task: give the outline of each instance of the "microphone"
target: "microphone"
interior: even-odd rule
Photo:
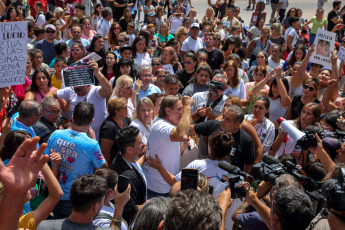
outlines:
[[[241,169],[237,167],[223,162],[219,162],[218,165],[218,167],[230,173],[231,173],[235,174],[240,175],[246,178],[255,179],[252,176],[247,173],[240,170]]]
[[[268,155],[264,155],[262,158],[262,162],[263,162],[269,165],[275,164],[279,164],[280,163],[279,160],[272,156]]]

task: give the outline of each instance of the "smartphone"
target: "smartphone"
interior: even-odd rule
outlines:
[[[70,10],[70,17],[73,17],[74,15],[74,7],[71,7]]]
[[[129,183],[129,178],[125,176],[121,175],[120,175],[118,179],[118,184],[117,189],[119,193],[123,193],[127,188]]]
[[[192,189],[197,189],[198,171],[199,170],[195,169],[184,168],[183,170],[182,168],[181,185],[181,190]]]
[[[213,195],[214,186],[213,188],[213,186],[209,186],[209,194]]]

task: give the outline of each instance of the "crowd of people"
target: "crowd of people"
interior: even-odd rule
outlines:
[[[243,13],[233,0],[210,0],[204,16],[194,8],[192,0],[66,0],[1,0],[0,5],[0,23],[27,22],[27,46],[25,83],[0,88],[0,229],[131,229],[135,230],[220,229],[345,229],[345,207],[335,208],[333,198],[328,196],[335,189],[345,192],[344,185],[323,192],[323,199],[316,199],[302,179],[315,183],[315,193],[319,194],[322,184],[329,184],[345,174],[345,113],[345,62],[337,55],[338,51],[345,48],[345,8],[340,1],[326,2],[322,0],[314,1],[318,6],[314,17],[307,19],[303,17],[303,11],[290,5],[288,0],[249,0],[247,13]],[[88,59],[87,64],[93,75],[95,84],[67,87],[62,73],[67,66],[79,64],[90,53],[99,59]],[[267,157],[272,161],[295,166],[299,171],[272,174],[276,177],[257,178],[254,170],[267,164]],[[184,168],[198,170],[197,189],[184,189]],[[329,42],[315,42],[318,28],[337,34],[332,53]],[[332,68],[311,61],[314,52],[329,59]],[[220,165],[231,164],[241,176],[237,182]],[[257,17],[255,22],[246,26],[242,18],[252,14],[251,7]],[[304,144],[296,138],[296,132],[312,139]],[[273,12],[266,21],[263,12],[270,5]],[[324,4],[331,4],[333,9],[330,13],[323,10]],[[335,140],[333,145],[322,140],[327,135]],[[285,125],[293,128],[283,129],[282,119]]]

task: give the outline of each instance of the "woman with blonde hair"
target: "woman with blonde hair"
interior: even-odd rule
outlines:
[[[238,68],[236,62],[235,62],[231,60],[227,62],[226,62],[224,66],[224,70],[227,76],[228,80],[228,86],[226,90],[224,92],[225,95],[230,96],[230,95],[235,96],[242,100],[243,103],[246,99],[246,92],[243,79],[240,78],[238,74]]]
[[[147,145],[147,143],[149,135],[149,131],[152,121],[155,116],[155,110],[153,102],[148,97],[144,97],[139,100],[137,104],[137,107],[134,114],[133,120],[130,125],[136,127],[140,130],[140,134],[145,145]]]
[[[212,7],[208,7],[206,10],[205,15],[202,20],[202,24],[203,23],[208,20],[209,21],[211,21],[211,25],[215,25],[216,17],[215,18],[215,13]]]
[[[188,29],[186,27],[182,26],[177,30],[175,37],[175,39],[177,39],[182,45],[184,41],[188,36]]]
[[[284,51],[286,50],[287,46],[285,38],[283,34],[283,29],[280,23],[273,23],[270,28],[271,30],[271,35],[270,39],[271,43],[276,44],[282,46],[283,50]],[[284,58],[285,56],[284,52],[282,52],[284,54]]]
[[[140,89],[140,82],[142,81],[138,80],[136,83],[136,91],[134,91],[133,86],[133,80],[130,76],[126,75],[122,75],[116,80],[115,87],[112,94],[110,98],[119,98],[121,97],[126,99],[127,103],[128,113],[128,117],[131,118],[133,117],[133,114],[135,110],[134,103],[135,105],[135,97],[136,93],[138,93]]]
[[[162,62],[164,68],[167,69],[170,74],[173,74],[179,70],[182,70],[182,66],[178,61],[177,55],[175,50],[173,49],[175,48],[168,46],[170,47],[166,47],[162,50],[160,58],[161,58]]]
[[[107,104],[107,108],[109,115],[102,124],[100,128],[99,139],[100,147],[103,155],[106,161],[110,164],[116,156],[120,150],[120,149],[116,142],[116,137],[118,136],[120,129],[128,127],[131,121],[127,116],[127,102],[125,98],[121,97],[122,98],[113,98],[109,100]]]
[[[160,51],[165,47],[166,47],[167,42],[174,37],[171,33],[170,35],[168,24],[166,22],[162,22],[159,27],[158,33],[154,35],[159,38],[158,43],[158,50]]]

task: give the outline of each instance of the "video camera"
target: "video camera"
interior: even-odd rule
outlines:
[[[221,90],[225,90],[226,89],[226,85],[222,83],[215,81],[209,81],[211,82],[207,82],[206,85],[207,86],[209,87],[209,91],[216,91],[217,89]]]
[[[297,165],[290,161],[286,161],[284,164],[280,163],[277,159],[271,156],[266,155],[261,158],[263,162],[253,165],[251,171],[251,175],[256,179],[262,181],[269,182],[275,185],[280,175],[285,174],[289,174],[295,177],[303,186],[306,192],[309,196],[315,200],[319,201],[325,198],[317,192],[322,185],[312,179],[301,174],[301,168],[297,166]]]
[[[322,190],[322,194],[326,197],[327,201],[328,208],[332,208],[336,210],[337,211],[345,211],[345,168],[340,168],[338,174],[338,179],[329,179],[324,182],[321,189]]]
[[[224,175],[222,175],[228,179],[226,180],[220,180],[223,182],[228,181],[230,186],[231,192],[231,198],[235,199],[236,198],[240,198],[245,197],[247,192],[250,188],[250,184],[247,182],[242,183],[241,185],[235,186],[235,184],[239,182],[241,178],[240,179],[240,175],[247,177],[246,176],[248,175],[244,175],[242,171],[237,167],[223,162],[220,162],[218,165],[220,168],[230,173]],[[251,177],[250,175],[247,176]]]

